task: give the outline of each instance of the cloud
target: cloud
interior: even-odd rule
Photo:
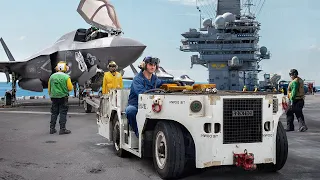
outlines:
[[[315,51],[320,51],[320,47],[317,45],[312,45],[310,46],[309,46],[308,50]]]
[[[25,39],[26,37],[27,36],[22,36],[20,37],[19,38],[20,42],[21,41]]]

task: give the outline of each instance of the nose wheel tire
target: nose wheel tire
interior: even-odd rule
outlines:
[[[177,123],[164,121],[160,121],[156,125],[153,138],[153,160],[154,166],[156,170],[160,177],[164,179],[171,178],[176,178],[180,177],[183,173],[186,164],[184,138],[183,133],[181,127]]]

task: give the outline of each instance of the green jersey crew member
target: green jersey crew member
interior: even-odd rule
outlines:
[[[60,114],[59,122],[60,126],[60,129],[59,134],[70,134],[71,132],[72,131],[66,129],[66,125],[68,108],[68,99],[69,93],[73,88],[73,86],[70,78],[68,74],[64,73],[69,70],[69,68],[66,64],[65,62],[59,62],[56,67],[57,72],[51,75],[49,79],[48,86],[48,92],[52,102],[51,113],[50,130],[50,134],[52,134],[56,133],[56,131],[55,127],[58,115]]]
[[[304,95],[305,97],[304,90],[304,84],[303,80],[299,77],[298,76],[298,71],[295,69],[291,69],[289,73],[290,76],[292,80],[289,85],[288,88],[288,97],[290,101],[290,105],[288,110],[286,114],[287,116],[287,131],[294,131],[294,113],[299,123],[299,131],[302,132],[306,131],[308,129],[305,123],[304,116],[302,110],[304,106]]]

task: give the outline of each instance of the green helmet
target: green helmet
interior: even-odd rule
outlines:
[[[91,26],[92,30],[99,30],[99,28],[92,26],[92,28]]]

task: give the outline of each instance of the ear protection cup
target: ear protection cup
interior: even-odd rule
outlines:
[[[108,65],[108,68],[110,68],[110,65],[115,65],[116,67],[116,69],[118,69],[118,65],[113,61],[110,61]]]
[[[57,64],[57,65],[55,69],[57,70],[55,71],[59,71],[66,72],[70,69],[69,68],[66,63],[67,62],[61,61]]]
[[[157,61],[156,66],[156,70],[158,70],[160,61],[158,58],[149,57],[145,57],[142,62],[139,66],[139,68],[143,70],[147,69],[147,65],[146,60],[149,59],[147,60],[154,59],[154,61]]]

